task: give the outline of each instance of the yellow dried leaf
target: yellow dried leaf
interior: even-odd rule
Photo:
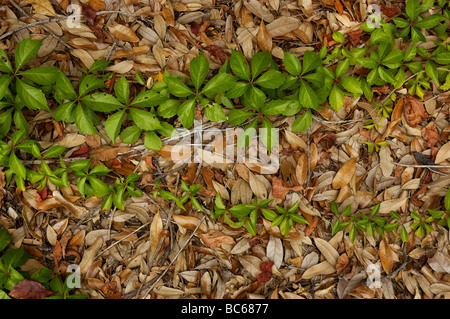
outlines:
[[[267,30],[265,25],[263,21],[261,21],[258,31],[257,40],[257,42],[262,52],[263,51],[268,51],[270,52],[272,48],[272,38],[268,31]]]
[[[116,24],[108,27],[109,30],[114,37],[118,40],[120,40],[130,42],[139,42],[139,39],[133,31],[132,29],[126,26],[119,24]]]
[[[34,12],[34,13],[49,16],[56,16],[56,14],[49,0],[25,0],[26,5],[30,4],[33,6]]]
[[[332,186],[334,189],[338,189],[344,186],[344,185],[348,185],[352,179],[354,174],[356,173],[356,166],[357,158],[353,158],[349,160],[341,167],[341,168],[335,176],[332,182]]]
[[[380,259],[382,264],[382,266],[386,274],[390,274],[392,272],[393,264],[393,253],[390,247],[387,243],[385,239],[382,239],[380,243],[379,252]]]

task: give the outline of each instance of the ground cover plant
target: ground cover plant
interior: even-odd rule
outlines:
[[[181,2],[131,4],[133,13],[105,0],[89,1],[81,6],[79,25],[72,29],[67,4],[46,0],[41,3],[8,1],[1,5],[0,88],[0,167],[2,258],[1,296],[5,298],[162,298],[166,297],[225,298],[447,298],[449,291],[448,244],[450,220],[449,130],[450,45],[448,41],[449,1],[409,0],[402,4],[377,6],[376,21],[367,19],[367,11],[356,12],[346,1],[331,4],[240,1],[193,9]],[[377,267],[383,287],[369,288],[367,264]],[[65,282],[75,264],[83,281],[80,287],[70,288]],[[224,149],[233,149],[231,162],[224,161]],[[10,263],[8,256],[20,252],[24,257]],[[293,18],[292,12],[300,12],[310,19]],[[238,132],[231,138],[226,132]]]

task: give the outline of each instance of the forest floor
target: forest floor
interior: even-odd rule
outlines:
[[[4,170],[0,167],[0,227],[9,230],[14,248],[22,247],[32,257],[20,269],[35,272],[45,266],[63,277],[70,264],[79,265],[83,281],[77,292],[87,294],[88,298],[275,299],[346,299],[350,298],[413,299],[450,298],[449,228],[430,221],[434,230],[418,234],[410,226],[414,221],[411,211],[427,217],[428,209],[444,211],[444,201],[450,182],[449,110],[450,96],[433,82],[422,98],[409,93],[405,85],[395,89],[390,84],[372,87],[373,101],[346,94],[343,108],[336,112],[329,108],[314,111],[311,125],[304,132],[291,132],[296,116],[271,115],[270,120],[279,133],[279,166],[268,167],[258,163],[219,163],[208,161],[179,164],[170,157],[170,141],[164,141],[161,151],[146,150],[142,137],[135,144],[115,143],[99,135],[84,134],[73,124],[55,121],[47,111],[30,110],[24,113],[30,126],[30,137],[46,149],[54,145],[68,147],[62,158],[69,161],[88,158],[111,169],[107,176],[125,177],[134,172],[141,176],[136,184],[143,196],[127,198],[123,210],[113,208],[100,212],[101,197],[83,196],[77,191],[76,177],[69,176],[70,187],[47,186],[42,191],[28,183],[24,192],[13,183],[7,186]],[[269,50],[275,62],[281,66],[286,51],[301,58],[307,51],[319,52],[325,42],[329,53],[338,44],[332,36],[335,30],[345,35],[344,47],[350,49],[367,45],[370,35],[359,28],[369,17],[365,0],[242,1],[198,0],[97,0],[83,1],[79,11],[70,11],[69,0],[0,0],[0,47],[11,57],[21,38],[45,39],[36,57],[26,67],[57,66],[75,83],[95,61],[102,59],[112,61],[106,71],[114,72],[107,93],[123,74],[130,84],[132,95],[138,91],[137,71],[144,76],[148,89],[161,80],[165,70],[174,75],[189,76],[189,62],[203,50],[214,75],[235,49],[250,61],[256,52]],[[267,207],[289,207],[299,202],[299,212],[310,224],[295,223],[286,236],[261,215],[257,220],[254,237],[245,226],[232,228],[222,216],[216,220],[211,214],[218,193],[229,206],[252,203],[254,199],[275,198]],[[340,214],[350,204],[352,216],[368,215],[378,203],[378,216],[394,221],[389,212],[398,212],[402,226],[381,236],[376,232],[372,235],[356,227],[354,235],[347,229],[331,232],[337,216],[332,212],[332,201],[337,202]],[[154,194],[155,190],[164,189],[179,196],[183,195],[182,182],[203,186],[195,196],[203,212],[187,200],[184,211],[171,200]],[[380,0],[376,3],[380,17],[389,20],[405,12],[405,2]],[[227,122],[210,122],[198,108],[194,116],[206,127],[230,128]],[[378,103],[392,98],[391,110],[387,116],[380,115]],[[428,30],[427,42],[420,44],[428,50],[433,48],[434,30]],[[84,15],[75,19],[76,28],[69,28],[67,16],[72,13]],[[404,52],[410,43],[404,39],[394,44]],[[382,142],[376,151],[368,147],[378,142]],[[380,123],[379,127],[368,127],[368,123]],[[407,238],[400,233],[403,226],[407,232]],[[28,169],[34,167],[29,156]]]

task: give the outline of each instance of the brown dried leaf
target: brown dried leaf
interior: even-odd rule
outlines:
[[[25,0],[25,4],[27,5],[32,4],[34,11],[35,14],[40,14],[48,16],[56,16],[56,13],[53,8],[52,5],[49,0]]]
[[[190,230],[194,231],[198,225],[200,221],[198,218],[191,216],[180,215],[174,214],[172,217],[177,225]],[[208,229],[207,230],[207,226],[205,222],[202,222],[198,229],[199,232],[206,233]]]
[[[281,239],[273,236],[270,236],[269,241],[267,245],[266,253],[269,260],[273,262],[277,268],[281,268],[280,267],[283,261],[283,257],[284,253],[283,246]]]
[[[383,268],[386,273],[386,274],[390,274],[392,272],[393,266],[393,254],[392,250],[384,238],[383,238],[380,243],[379,250],[379,254],[382,265]]]
[[[311,267],[306,270],[303,274],[301,278],[304,279],[310,279],[317,275],[327,275],[332,274],[336,272],[336,267],[331,264],[327,261],[324,261]]]
[[[234,239],[232,237],[225,235],[221,232],[216,230],[211,230],[207,232],[207,233],[199,235],[205,245],[209,247],[218,247],[224,244],[231,245],[232,245],[236,244]]]
[[[38,282],[33,280],[25,279],[16,284],[10,292],[9,295],[14,298],[19,299],[41,299],[50,295],[54,293],[54,292],[45,288],[42,284]]]
[[[120,40],[130,42],[137,42],[141,41],[139,39],[133,31],[132,29],[124,25],[120,24],[113,24],[115,25],[108,26],[108,28],[112,35],[118,40]]]
[[[258,31],[257,38],[257,42],[262,52],[263,51],[268,51],[270,52],[272,48],[272,38],[268,31],[267,30],[265,25],[263,21],[261,21]]]
[[[249,184],[251,189],[257,198],[262,199],[267,199],[268,193],[267,195],[267,190],[263,182],[254,175],[253,173],[249,172]]]
[[[357,158],[352,158],[346,162],[337,173],[333,179],[332,184],[333,189],[338,189],[344,186],[349,184],[353,177],[356,173],[356,166]]]
[[[424,120],[428,119],[428,115],[425,109],[424,104],[424,103],[409,95],[407,95],[406,100],[404,104],[404,111],[406,119],[408,123],[411,127],[415,127],[423,120]]]
[[[442,163],[443,162],[447,159],[450,158],[450,142],[447,142],[446,144],[441,147],[436,155],[435,163],[438,164]]]
[[[331,265],[336,266],[337,262],[339,258],[339,254],[337,251],[331,244],[324,240],[320,238],[314,238],[314,243],[315,241],[316,246],[324,256],[325,258]]]

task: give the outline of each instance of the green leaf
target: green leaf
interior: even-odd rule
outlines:
[[[197,91],[198,92],[207,75],[208,75],[209,69],[209,64],[208,59],[204,56],[203,51],[200,55],[192,59],[190,63],[190,73],[191,79]]]
[[[237,149],[240,150],[244,147],[249,145],[251,141],[255,138],[256,132],[256,130],[258,123],[257,119],[254,119],[253,121],[246,126],[243,132],[242,132],[238,135],[237,144]]]
[[[170,137],[174,136],[179,135],[178,131],[170,124],[166,122],[160,122],[160,124],[162,128],[157,130],[158,133],[163,136]]]
[[[349,239],[350,239],[353,244],[356,238],[357,233],[357,229],[354,223],[353,223],[350,229],[349,234]]]
[[[403,55],[403,51],[398,49],[394,49],[382,60],[382,64],[387,67],[391,69],[397,68],[401,66],[402,61],[404,57]]]
[[[12,172],[23,179],[27,178],[26,177],[26,169],[23,165],[22,163],[17,157],[13,151],[10,154],[9,162],[9,166]]]
[[[6,251],[1,258],[2,262],[6,269],[12,269],[9,267],[16,268],[20,266],[21,266],[26,263],[26,262],[30,257],[31,256],[27,254],[23,248],[18,248],[20,249],[10,249],[6,250]]]
[[[363,92],[361,88],[361,83],[355,78],[351,76],[348,76],[340,78],[339,82],[345,90],[351,93],[356,94],[362,94]]]
[[[280,226],[279,225],[281,235],[285,236],[289,233],[290,227],[290,220],[286,215],[285,218],[281,221]]]
[[[322,62],[319,56],[315,53],[311,51],[307,51],[304,53],[303,60],[303,67],[302,74],[305,74],[321,66]]]
[[[397,27],[401,28],[405,28],[409,26],[409,22],[406,20],[402,18],[398,17],[395,17],[392,19],[393,21],[397,26]]]
[[[92,73],[102,71],[106,69],[109,65],[111,62],[112,61],[100,60],[96,60],[91,66],[89,69],[89,72]]]
[[[144,138],[144,146],[148,149],[158,151],[162,148],[162,142],[161,140],[154,131],[147,131]]]
[[[119,135],[122,126],[123,120],[126,114],[126,110],[124,109],[110,116],[105,122],[104,127],[107,134],[110,139],[111,139],[112,143],[115,143],[117,138]]]
[[[266,96],[263,91],[258,88],[254,86],[250,86],[249,91],[248,89],[244,95],[243,94],[242,102],[245,106],[255,110],[259,110],[264,104],[266,100]]]
[[[219,73],[212,78],[206,83],[201,92],[201,94],[208,95],[216,95],[216,94],[225,92],[230,89],[235,85],[237,78],[231,75],[232,74],[223,73]]]
[[[229,60],[230,60],[230,65],[231,69],[235,75],[242,79],[249,81],[251,80],[250,73],[250,68],[248,64],[248,63],[243,55],[236,51],[232,51],[232,53]]]
[[[414,42],[426,42],[426,38],[425,37],[420,31],[421,30],[416,29],[415,27],[411,27],[411,40]]]
[[[338,31],[334,31],[332,34],[332,36],[333,40],[339,43],[343,43],[345,42],[345,38],[343,34],[342,33]]]
[[[98,133],[92,122],[93,122],[91,118],[87,115],[81,104],[79,102],[75,108],[75,123],[78,129],[82,132],[86,134],[94,135],[98,135]]]
[[[182,104],[178,110],[177,114],[181,123],[182,124],[184,128],[188,129],[193,125],[195,116],[195,111],[196,103],[195,99],[189,99]]]
[[[434,14],[430,16],[419,21],[415,23],[415,27],[426,29],[430,29],[433,28],[439,24],[439,22],[444,21],[445,19],[445,17],[443,15],[439,14]]]
[[[228,122],[231,124],[236,125],[240,125],[250,118],[254,116],[255,114],[252,112],[240,109],[232,109],[228,114]]]
[[[0,252],[5,248],[7,247],[10,242],[11,242],[12,238],[11,234],[9,234],[8,230],[4,229],[0,229]]]
[[[104,182],[97,178],[93,176],[89,176],[88,179],[88,180],[94,191],[94,195],[98,197],[103,197],[110,193],[109,187]]]
[[[58,157],[64,153],[64,152],[67,148],[63,146],[57,145],[55,145],[51,147],[45,152],[43,157],[48,158],[53,158]]]
[[[250,86],[250,84],[245,82],[239,81],[237,82],[236,82],[232,88],[227,91],[226,96],[229,98],[236,98],[240,97],[247,91]]]
[[[421,221],[422,219],[421,215],[419,213],[412,211],[414,212],[411,212],[410,216],[415,220],[417,221]]]
[[[334,236],[340,229],[340,222],[341,221],[337,220],[333,223],[332,228],[332,235]]]
[[[180,106],[180,101],[177,99],[168,99],[159,106],[157,110],[157,115],[162,117],[165,118],[169,118],[175,116]]]
[[[140,72],[136,72],[135,74],[136,78],[136,81],[140,84],[144,86],[146,85],[146,82],[143,76]]]
[[[427,60],[425,66],[425,71],[428,76],[433,80],[434,80],[437,85],[439,86],[438,73],[436,66],[431,60]]]
[[[205,109],[205,114],[206,118],[210,120],[215,122],[224,121],[227,119],[223,109],[220,105],[216,103],[213,103]]]
[[[338,64],[338,65],[336,68],[335,75],[336,73],[336,78],[340,78],[341,77],[348,71],[350,65],[350,61],[347,57],[345,60]]]
[[[114,88],[116,97],[121,103],[126,104],[128,103],[129,99],[130,88],[129,85],[128,81],[123,74],[121,77],[116,83]]]
[[[4,50],[0,49],[0,72],[7,73],[13,73],[13,69],[10,62],[8,57]]]
[[[77,97],[76,91],[74,89],[72,84],[68,78],[62,73],[64,72],[57,72],[54,87],[55,92],[54,95],[56,100],[60,103],[62,103],[64,99],[65,100],[75,100]]]
[[[386,70],[386,69],[382,67],[378,67],[378,74],[380,77],[380,78],[389,83],[394,84],[396,82],[394,77],[390,74],[390,72]]]
[[[272,58],[269,52],[267,51],[263,51],[265,52],[258,52],[254,54],[251,61],[251,65],[252,79],[253,80],[263,71],[269,66],[272,60]]]
[[[291,101],[287,100],[270,100],[270,101],[266,103],[262,106],[261,113],[265,115],[275,115],[282,114],[291,103]]]
[[[318,100],[317,96],[315,92],[306,81],[301,81],[299,94],[299,98],[300,104],[306,107],[307,108],[316,108],[318,104]]]
[[[434,60],[435,62],[441,65],[445,65],[450,64],[450,52],[446,51],[437,54]]]
[[[284,58],[283,62],[286,70],[291,74],[295,76],[296,76],[300,75],[301,71],[301,63],[299,59],[293,54],[286,52],[284,52]]]
[[[344,102],[344,92],[335,84],[333,86],[329,96],[329,101],[332,108],[336,111],[337,111],[343,106]]]
[[[83,76],[81,80],[80,81],[78,89],[80,97],[90,92],[100,88],[104,88],[105,84],[103,80],[98,78],[97,76],[91,74],[89,75]]]
[[[35,56],[38,52],[41,46],[44,39],[38,40],[34,40],[30,38],[25,38],[19,42],[15,49],[15,63],[16,63],[15,67],[16,73],[20,69]]]
[[[297,132],[302,132],[309,128],[312,122],[312,113],[308,108],[302,115],[296,119],[292,125],[292,132],[296,133]]]
[[[279,88],[284,82],[285,78],[283,74],[279,71],[275,70],[268,70],[255,81],[255,85],[256,84],[264,88],[273,89]]]
[[[305,224],[309,225],[309,222],[302,216],[298,214],[290,214],[289,216],[294,222],[299,223]]]
[[[256,224],[257,223],[253,222],[252,218],[250,218],[245,220],[245,224],[247,229],[252,236],[256,236],[257,235],[256,228]],[[253,216],[253,214],[252,214],[249,216]],[[256,210],[255,211],[256,213]]]
[[[377,61],[375,59],[371,58],[362,58],[357,61],[363,66],[370,69],[375,69],[378,65]]]
[[[405,53],[403,61],[406,62],[410,61],[416,56],[417,52],[417,48],[415,44],[416,43],[412,43],[412,44]]]
[[[420,12],[419,11],[419,1],[417,0],[407,0],[406,5],[405,11],[408,17],[413,21],[417,18]]]
[[[109,94],[101,92],[97,92],[99,93],[94,93],[89,96],[85,96],[81,99],[84,104],[92,109],[92,110],[107,113],[109,113],[123,107],[123,104],[118,101],[115,97]]]
[[[232,221],[226,214],[224,218],[225,221],[230,227],[235,228],[239,228],[243,226],[244,225],[246,220],[244,219],[240,221],[236,222]]]
[[[13,77],[10,76],[6,74],[2,74],[1,76],[0,74],[0,100],[3,99],[3,98],[7,92],[9,85]]]
[[[278,131],[276,131],[271,121],[270,121],[264,117],[263,116],[262,123],[262,127],[261,131],[260,140],[267,148],[270,153],[272,149],[272,147],[274,147],[278,141]]]
[[[129,110],[129,114],[132,118],[136,125],[140,128],[144,130],[153,130],[160,129],[162,128],[159,121],[155,115],[153,113],[139,109],[135,108],[130,108]]]
[[[450,212],[450,188],[447,192],[447,193],[444,200],[444,207],[446,211]]]
[[[79,160],[74,162],[69,165],[69,169],[73,171],[85,171],[89,168],[90,164],[91,164],[90,159],[85,159],[83,160]]]
[[[142,133],[142,129],[141,129],[135,125],[134,125],[124,129],[120,134],[120,138],[124,143],[129,144],[134,144],[141,135]]]
[[[25,77],[38,84],[43,85],[51,85],[56,82],[57,75],[62,72],[57,68],[53,66],[42,66],[44,67],[40,67],[24,71],[18,74]]]
[[[24,105],[29,108],[35,110],[42,109],[46,110],[50,112],[50,110],[47,104],[47,100],[44,94],[41,90],[31,86],[19,79],[16,79],[16,87],[17,93]]]
[[[131,101],[130,106],[139,107],[151,107],[155,106],[160,105],[166,101],[168,100],[168,96],[162,93],[163,92],[159,93],[153,90],[146,90],[142,91]]]
[[[187,97],[195,94],[194,93],[194,92],[186,85],[180,80],[174,77],[170,76],[164,79],[164,80],[168,87],[170,93],[175,96],[178,97]]]

